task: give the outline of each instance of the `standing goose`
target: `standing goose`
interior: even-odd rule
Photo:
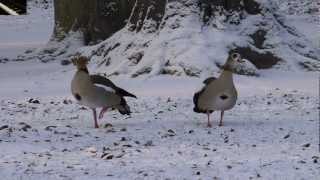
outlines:
[[[88,71],[87,66],[89,59],[82,56],[72,59],[73,64],[77,67],[77,71],[72,80],[71,85],[71,89],[72,93],[75,98],[80,104],[88,107],[92,109],[94,118],[95,128],[100,128],[97,121],[97,117],[96,108],[102,108],[99,115],[99,119],[103,118],[103,114],[110,108],[114,108],[118,110],[121,114],[125,114],[130,115],[130,108],[123,97],[127,96],[136,98],[136,96],[118,87],[110,80],[102,76],[98,75],[89,75]]]
[[[218,78],[212,77],[206,79],[203,83],[205,84],[203,88],[198,92],[194,93],[193,101],[195,106],[194,111],[198,113],[203,113],[207,114],[208,120],[208,127],[211,127],[210,118],[210,114],[215,111],[221,111],[221,117],[220,121],[219,126],[223,126],[223,119],[224,111],[228,110],[234,107],[236,103],[237,97],[237,91],[234,85],[233,80],[232,71],[238,62],[239,63],[243,62],[239,53],[232,53],[227,59],[226,63],[222,67],[223,71]]]

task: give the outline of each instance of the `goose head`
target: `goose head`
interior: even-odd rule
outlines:
[[[242,60],[242,59],[241,55],[238,53],[231,53],[228,57],[226,62],[222,67],[223,70],[232,71],[241,63],[243,63],[246,61]]]
[[[73,64],[77,67],[78,70],[83,70],[87,69],[87,65],[89,61],[89,60],[88,58],[84,56],[79,56],[81,57],[76,57],[71,60]]]

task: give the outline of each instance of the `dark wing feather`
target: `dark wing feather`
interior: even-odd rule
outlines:
[[[215,77],[210,77],[206,79],[202,82],[207,85],[218,78]]]
[[[205,89],[205,87],[203,88],[199,91],[194,94],[193,100],[194,104],[194,109],[193,107],[194,112],[201,113],[205,113],[206,115],[207,111],[208,110],[202,109],[198,106],[198,102],[199,98],[204,91]],[[214,111],[210,110],[209,109],[209,113],[211,113]]]
[[[130,108],[127,103],[125,99],[123,98],[121,98],[120,107],[119,106],[118,111],[123,115],[130,115],[131,113]]]
[[[106,86],[115,90],[117,89],[117,86],[110,80],[102,76],[98,75],[90,75],[91,81],[95,84],[100,84]]]
[[[194,94],[193,100],[194,104],[194,109],[193,107],[194,112],[201,113],[205,113],[205,111],[201,110],[198,105],[198,101],[200,96],[203,92],[205,89],[206,88],[202,88],[202,89]]]
[[[117,92],[115,93],[123,97],[123,96],[134,97],[132,98],[137,98],[136,96],[130,93],[123,89],[118,87],[110,80],[102,76],[98,75],[90,75],[91,80],[94,84],[98,84],[103,85],[110,88],[114,89]]]
[[[119,88],[116,90],[117,94],[118,94],[122,96],[126,96],[130,97],[137,98],[136,96],[131,93],[130,93],[123,89]]]
[[[194,106],[194,112],[201,113],[207,113],[207,110],[202,109],[198,106],[198,102],[199,98],[201,95],[205,90],[207,85],[217,79],[218,78],[212,77],[210,77],[206,79],[203,82],[205,85],[201,90],[195,93],[193,98]],[[210,110],[209,112],[211,113],[214,112]]]

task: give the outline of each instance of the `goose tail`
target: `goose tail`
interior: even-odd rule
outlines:
[[[131,113],[130,107],[129,106],[123,97],[121,100],[121,103],[120,104],[117,108],[120,114],[125,115],[130,115]]]

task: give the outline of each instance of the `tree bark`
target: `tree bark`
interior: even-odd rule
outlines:
[[[132,32],[131,35],[139,34],[136,39],[141,40],[137,43],[134,39],[121,39],[122,32],[120,32],[119,41],[111,38],[112,42],[108,41],[91,53],[109,66],[112,58],[107,56],[116,49],[122,49],[121,53],[127,53],[130,63],[123,63],[123,67],[131,63],[135,66],[141,62],[144,62],[145,52],[149,45],[152,44],[153,39],[147,39],[146,34],[166,32],[166,28],[171,29],[186,28],[179,24],[182,23],[184,18],[190,15],[203,21],[200,28],[206,27],[222,30],[229,27],[223,25],[234,25],[232,31],[236,32],[236,26],[241,27],[242,21],[252,15],[261,14],[257,18],[261,22],[245,30],[246,34],[239,34],[239,36],[243,36],[246,42],[229,44],[226,48],[232,52],[239,52],[243,58],[247,59],[259,69],[264,69],[271,68],[280,62],[284,62],[283,57],[277,51],[282,45],[268,42],[267,38],[271,36],[276,36],[277,28],[282,28],[295,37],[299,39],[299,34],[281,21],[281,17],[277,16],[273,5],[259,4],[259,0],[80,0],[55,0],[55,26],[53,39],[60,41],[67,37],[70,31],[82,31],[84,44],[91,45],[107,39],[115,33],[124,28]],[[304,48],[303,42],[287,43],[291,49],[308,58],[315,60],[320,59],[313,49],[308,51]],[[151,71],[151,67],[142,68],[142,73]],[[118,57],[115,61],[126,61]],[[58,48],[54,47],[53,50],[57,49],[61,50],[60,45]],[[187,69],[185,74],[190,74]],[[155,36],[149,36],[153,38],[158,38]],[[186,69],[184,65],[180,68]],[[116,55],[121,51],[117,50]],[[54,53],[59,55],[63,53]]]
[[[106,39],[116,32],[124,27],[129,21],[129,30],[138,32],[144,28],[152,32],[159,28],[160,23],[165,10],[166,0],[80,0],[54,0],[55,10],[55,25],[53,37],[59,41],[65,38],[66,35],[71,31],[82,31],[84,36],[84,41],[86,45],[91,44],[95,44],[98,42]],[[155,21],[155,27],[148,27],[147,21]]]
[[[134,4],[132,0],[80,0],[54,0],[55,12],[55,26],[53,35],[55,39],[60,40],[64,39],[67,34],[71,31],[77,31],[79,30],[83,32],[85,44],[96,43],[99,41],[104,40],[122,28],[126,25],[126,20],[129,18],[131,10]]]
[[[132,13],[129,20],[130,25],[129,30],[137,32],[138,32],[143,28],[151,30],[148,32],[153,32],[157,29],[159,28],[162,17],[163,17],[166,5],[166,0],[137,0],[132,10]],[[151,27],[144,21],[151,21],[155,22],[155,27]]]

